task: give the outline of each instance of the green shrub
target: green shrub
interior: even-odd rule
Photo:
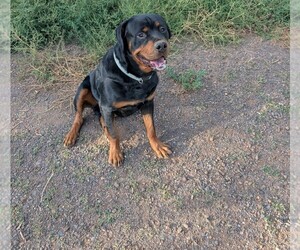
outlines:
[[[227,1],[219,0],[214,1],[206,0],[164,0],[157,2],[146,0],[57,0],[50,1],[46,0],[12,0],[11,4],[12,34],[11,38],[14,51],[29,48],[39,49],[52,44],[57,44],[61,39],[66,43],[76,43],[91,51],[101,55],[114,41],[114,29],[121,21],[137,13],[159,13],[166,18],[174,35],[181,36],[189,34],[207,44],[221,44],[236,40],[241,30],[249,30],[260,34],[269,33],[276,28],[289,26],[289,0],[231,0]]]

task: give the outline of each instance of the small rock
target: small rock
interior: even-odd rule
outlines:
[[[177,230],[177,232],[178,234],[182,232],[183,231],[182,227],[179,227]]]
[[[59,237],[63,237],[64,236],[64,232],[63,231],[59,231],[58,234]]]
[[[182,176],[182,181],[184,182],[188,181],[188,177],[184,176],[183,178]]]

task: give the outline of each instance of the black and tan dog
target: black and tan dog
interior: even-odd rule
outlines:
[[[120,147],[119,140],[114,127],[113,122],[115,115],[123,116],[127,116],[132,114],[138,110],[141,110],[147,134],[151,147],[159,158],[167,158],[171,151],[169,146],[159,140],[156,135],[153,118],[153,112],[154,108],[153,101],[157,85],[159,81],[156,71],[165,69],[166,65],[166,60],[169,50],[169,45],[168,41],[171,36],[169,28],[165,21],[160,15],[154,14],[142,14],[134,16],[120,24],[116,30],[117,44],[106,53],[101,62],[84,80],[80,85],[74,99],[74,104],[76,112],[75,118],[72,127],[65,137],[64,142],[64,146],[70,146],[74,144],[79,133],[80,128],[83,122],[82,112],[85,106],[89,106],[100,111],[100,123],[110,143],[109,157],[108,162],[115,166],[119,166],[123,160],[123,156]]]

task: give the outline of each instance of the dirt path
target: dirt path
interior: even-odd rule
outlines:
[[[167,160],[157,160],[149,148],[140,114],[117,121],[122,137],[122,147],[125,154],[125,162],[121,168],[115,169],[107,164],[108,145],[91,110],[86,112],[84,125],[75,147],[69,149],[63,148],[62,141],[71,124],[73,114],[68,106],[47,111],[56,99],[56,91],[26,92],[35,79],[20,79],[17,74],[21,69],[16,56],[12,57],[12,231],[13,249],[227,249],[288,249],[289,207],[289,50],[279,45],[250,36],[239,45],[212,49],[207,49],[195,43],[176,44],[168,64],[179,71],[191,68],[198,70],[204,68],[207,72],[202,89],[185,93],[180,86],[163,73],[156,98],[156,123],[159,136],[171,145],[174,154]],[[81,78],[74,84],[74,92]]]

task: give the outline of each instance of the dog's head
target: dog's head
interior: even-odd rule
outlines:
[[[131,56],[141,71],[148,73],[154,70],[161,70],[165,69],[167,56],[169,52],[169,40],[171,36],[170,30],[166,22],[160,15],[154,14],[142,14],[140,15],[136,15],[120,24],[116,29],[116,33],[119,53],[123,53],[120,57],[124,56],[124,61],[126,55]]]

